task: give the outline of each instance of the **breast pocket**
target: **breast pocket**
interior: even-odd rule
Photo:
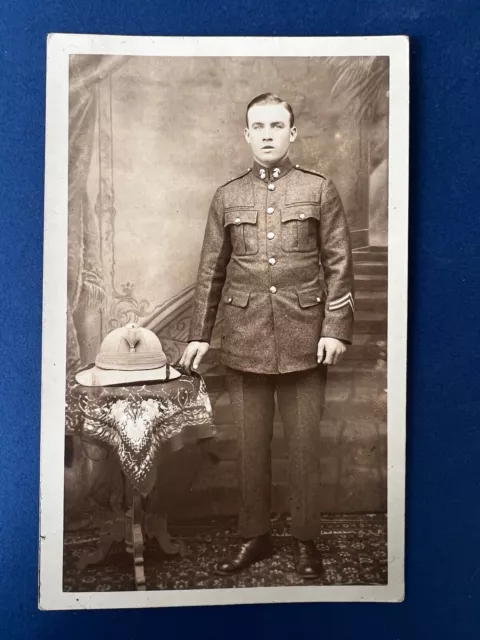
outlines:
[[[258,239],[257,224],[258,210],[254,209],[237,209],[225,211],[225,227],[229,227],[230,231],[233,251],[236,255],[253,255],[258,253]]]
[[[282,221],[282,249],[287,252],[303,252],[312,251],[317,248],[318,227],[320,223],[320,204],[290,204],[284,206],[281,217]]]

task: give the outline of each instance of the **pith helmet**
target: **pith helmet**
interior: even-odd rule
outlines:
[[[76,381],[85,386],[105,386],[117,384],[126,384],[138,382],[161,381],[167,379],[167,359],[159,339],[152,331],[134,324],[129,324],[124,327],[112,330],[104,339],[95,360],[94,366],[80,372],[76,376]],[[169,366],[169,379],[178,378],[181,374]]]

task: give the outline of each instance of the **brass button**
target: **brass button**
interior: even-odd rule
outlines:
[[[227,301],[230,305],[231,304],[233,300],[232,296],[231,298],[230,296]]]
[[[273,266],[274,265],[276,264],[276,259],[272,257],[272,258],[269,259],[269,264]]]
[[[274,191],[275,189],[275,185],[273,183],[269,183],[271,184],[268,184],[268,188],[270,191]]]
[[[271,240],[275,238],[275,234],[272,232],[268,232],[267,234],[267,238]]]
[[[273,294],[275,294],[277,290],[275,286],[271,286],[273,287],[270,287],[270,292]]]
[[[321,298],[317,296],[316,299],[316,300],[318,303],[321,302]]]
[[[241,223],[241,219],[237,217],[235,220],[235,224],[239,225]]]
[[[305,218],[305,214],[303,213],[301,213],[299,217],[300,217],[301,220],[304,220]]]
[[[273,214],[274,212],[274,208],[272,207],[268,207],[267,210],[267,214]]]

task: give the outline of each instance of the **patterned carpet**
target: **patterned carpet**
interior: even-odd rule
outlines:
[[[323,518],[322,535],[316,542],[323,556],[324,574],[320,579],[306,582],[296,576],[293,565],[288,520],[284,517],[272,523],[272,532],[274,536],[275,554],[268,560],[255,564],[247,570],[234,576],[221,577],[214,574],[213,569],[217,561],[234,550],[238,541],[235,532],[235,520],[217,520],[175,527],[171,527],[171,533],[182,537],[188,548],[188,555],[182,558],[178,556],[165,556],[156,543],[147,543],[145,554],[145,566],[147,590],[159,590],[275,586],[328,585],[383,585],[387,583],[387,558],[386,517],[381,515],[340,516],[336,515]],[[80,571],[74,565],[81,554],[95,550],[97,540],[97,531],[91,529],[65,533],[64,591],[78,592],[91,591],[125,591],[134,590],[132,559],[123,549],[121,543],[116,543],[109,555],[101,564]]]

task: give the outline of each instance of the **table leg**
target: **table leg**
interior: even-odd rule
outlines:
[[[142,591],[146,590],[146,583],[144,563],[144,544],[146,536],[155,539],[164,553],[171,555],[178,554],[183,557],[187,556],[187,547],[182,540],[173,538],[168,531],[167,520],[163,513],[151,512],[149,508],[145,514],[141,495],[135,491],[127,480],[125,486],[126,501],[129,506],[125,514],[113,514],[101,524],[99,544],[95,550],[81,557],[77,564],[77,568],[83,569],[89,565],[96,564],[105,559],[109,552],[114,541],[125,541],[126,550],[133,558],[134,577],[136,590]]]
[[[132,507],[133,511],[132,527],[133,549],[134,572],[135,584],[137,590],[142,591],[146,590],[146,583],[144,567],[144,557],[143,553],[144,549],[144,541],[142,527],[143,512],[141,496],[135,492],[133,496],[133,503]]]

